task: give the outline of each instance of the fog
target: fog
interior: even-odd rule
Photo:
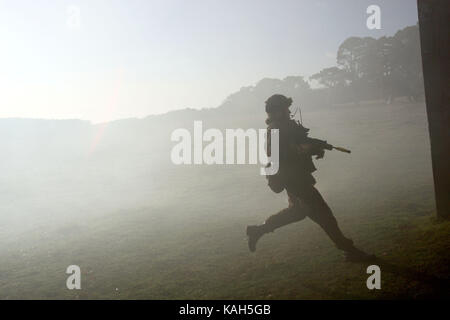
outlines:
[[[242,190],[254,190],[255,194],[266,195],[271,191],[265,186],[265,179],[259,175],[259,165],[183,165],[177,166],[171,163],[170,152],[175,143],[170,140],[170,133],[177,128],[185,128],[192,131],[194,120],[203,120],[205,127],[222,128],[264,128],[264,112],[257,113],[255,107],[240,111],[238,116],[226,116],[226,108],[200,111],[180,111],[139,120],[126,120],[94,126],[80,121],[23,120],[19,119],[1,120],[2,178],[1,224],[4,235],[16,232],[24,232],[37,226],[47,226],[81,221],[113,211],[146,207],[180,206],[180,215],[184,205],[194,205],[201,209],[204,205],[226,200],[225,195],[242,194]],[[354,152],[350,155],[328,151],[325,159],[316,161],[319,170],[316,174],[322,190],[339,190],[340,194],[360,192],[362,197],[372,190],[390,195],[392,189],[399,191],[405,188],[413,188],[430,182],[430,157],[424,104],[400,104],[387,106],[380,104],[333,106],[316,110],[306,109],[302,110],[304,125],[311,129],[310,136],[322,138],[333,144],[346,146]],[[253,208],[256,213],[261,208]]]
[[[1,254],[9,264],[2,264],[2,269],[11,271],[12,266],[23,267],[30,255],[39,261],[48,258],[41,248],[50,245],[49,256],[55,254],[52,250],[64,251],[68,260],[78,260],[77,256],[103,247],[103,239],[91,240],[96,234],[106,232],[111,241],[122,241],[133,247],[130,237],[137,234],[142,237],[148,258],[152,260],[152,249],[164,246],[164,253],[177,257],[178,247],[196,233],[201,238],[213,230],[221,230],[200,246],[193,242],[191,249],[194,256],[207,249],[209,244],[221,245],[227,230],[234,230],[238,236],[231,241],[232,248],[240,252],[246,250],[244,229],[247,224],[259,222],[287,205],[285,194],[274,195],[267,186],[265,178],[259,175],[259,165],[175,166],[170,161],[170,151],[174,144],[170,139],[171,132],[176,128],[192,129],[194,120],[203,120],[204,127],[225,128],[264,128],[264,112],[257,112],[261,103],[235,113],[225,107],[203,111],[185,110],[139,120],[131,119],[95,126],[76,120],[58,121],[9,119],[0,121],[1,131],[2,169],[0,212]],[[352,155],[328,151],[324,160],[316,161],[318,187],[336,210],[336,217],[350,219],[355,215],[364,216],[378,210],[386,210],[392,203],[397,207],[417,206],[423,210],[432,210],[434,204],[429,146],[424,103],[397,102],[391,105],[380,103],[367,103],[330,106],[317,109],[303,107],[302,112],[303,124],[311,129],[310,135],[352,149]],[[106,263],[112,258],[96,256],[95,261]],[[12,257],[18,252],[26,252],[25,256]],[[376,213],[390,216],[390,211]],[[8,287],[8,277],[1,281]]]
[[[286,193],[275,194],[268,189],[266,179],[259,174],[260,165],[174,165],[169,158],[174,144],[170,138],[174,129],[185,128],[192,132],[194,120],[201,120],[205,129],[265,128],[264,101],[273,94],[282,93],[294,99],[293,112],[300,107],[296,115],[310,131],[310,136],[351,149],[352,153],[327,152],[324,159],[315,161],[317,186],[331,206],[344,232],[357,237],[357,242],[379,254],[387,250],[381,233],[393,233],[393,216],[402,219],[429,214],[434,210],[430,149],[417,42],[397,53],[411,57],[399,70],[409,69],[409,74],[391,72],[390,76],[366,69],[367,77],[350,81],[338,75],[354,72],[344,68],[347,49],[356,43],[372,52],[374,42],[384,44],[395,39],[354,38],[342,44],[338,52],[339,68],[316,75],[321,88],[311,89],[310,80],[297,75],[279,79],[265,78],[232,94],[218,107],[198,110],[184,109],[163,114],[96,124],[80,120],[0,119],[1,180],[0,189],[0,298],[184,298],[319,297],[328,296],[306,286],[298,292],[272,291],[266,288],[278,281],[273,279],[256,279],[246,271],[260,272],[265,268],[272,268],[282,276],[284,268],[310,273],[311,262],[294,263],[285,254],[292,250],[305,261],[314,261],[310,252],[331,252],[332,244],[309,220],[289,227],[261,243],[263,253],[251,258],[245,239],[245,225],[263,222],[265,218],[287,206]],[[72,264],[80,265],[84,279],[82,292],[72,292],[65,289],[65,269]],[[417,39],[417,25],[396,34],[403,39]],[[239,286],[229,280],[239,278]]]

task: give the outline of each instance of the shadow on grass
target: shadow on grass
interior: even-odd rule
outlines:
[[[415,281],[427,286],[432,289],[432,293],[422,294],[418,293],[418,295],[414,298],[423,299],[433,299],[431,298],[448,299],[450,296],[450,283],[449,279],[440,278],[425,272],[415,270],[410,267],[395,265],[380,258],[376,258],[373,263],[377,263],[384,272],[388,272],[400,277],[407,279],[410,281]]]
[[[307,289],[320,294],[326,298],[328,299],[339,300],[356,300],[361,299],[361,297],[356,295],[353,295],[345,293],[338,291],[334,291],[329,289],[322,286],[314,285],[316,284],[301,282],[300,280],[300,285]]]

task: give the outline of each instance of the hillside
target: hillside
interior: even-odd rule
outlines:
[[[2,194],[0,204],[0,298],[160,298],[382,298],[427,297],[437,293],[436,279],[448,279],[448,224],[433,222],[434,202],[428,136],[424,104],[400,102],[390,105],[375,102],[316,107],[304,105],[303,123],[311,129],[311,135],[352,149],[352,155],[330,152],[318,163],[317,186],[332,207],[342,228],[359,246],[375,253],[382,259],[383,284],[381,292],[369,292],[365,287],[365,266],[346,264],[320,229],[309,221],[286,227],[264,238],[253,256],[247,250],[244,231],[246,224],[262,222],[267,216],[285,207],[287,203],[285,196],[271,193],[257,166],[175,166],[170,161],[170,132],[179,127],[192,128],[193,120],[203,120],[205,127],[230,128],[264,128],[264,113],[258,105],[236,108],[223,107],[205,110],[186,110],[140,119],[131,119],[97,125],[76,121],[0,120],[0,146],[7,156],[0,164],[4,177],[0,183]],[[77,263],[83,271],[82,290],[74,293],[65,289],[65,267]]]

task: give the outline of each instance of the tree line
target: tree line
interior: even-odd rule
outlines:
[[[420,45],[419,30],[418,24],[401,29],[393,36],[385,36],[378,39],[370,37],[351,37],[342,42],[337,51],[336,60],[336,65],[324,69],[306,79],[301,76],[290,76],[283,79],[273,79],[267,78],[260,81],[254,86],[243,87],[240,91],[229,96],[223,105],[238,107],[260,104],[261,100],[275,92],[288,95],[303,104],[315,105],[349,103],[357,103],[362,101],[383,99],[389,105],[396,97],[405,97],[412,102],[416,101],[424,95]],[[317,84],[315,89],[310,88],[313,83]]]
[[[323,69],[309,78],[315,80],[330,92],[332,97],[355,101],[378,98],[384,98],[388,104],[396,97],[403,96],[415,102],[423,92],[423,77],[422,73],[419,31],[419,26],[415,25],[404,28],[391,37],[383,37],[376,39],[369,37],[350,37],[341,44],[337,52],[337,66]]]

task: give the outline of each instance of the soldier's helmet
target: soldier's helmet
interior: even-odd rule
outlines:
[[[282,109],[286,109],[290,107],[291,106],[293,101],[292,99],[280,94],[274,94],[266,100],[265,105],[266,103],[265,110],[268,113],[272,113],[281,111]]]

